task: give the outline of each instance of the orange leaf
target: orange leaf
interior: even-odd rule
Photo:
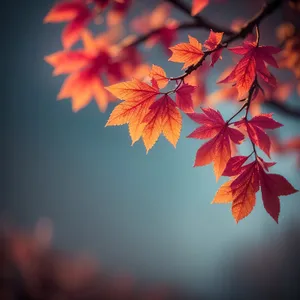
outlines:
[[[164,95],[159,99],[151,105],[150,110],[146,116],[145,115],[144,121],[146,124],[142,135],[145,146],[148,152],[154,145],[158,139],[161,133],[163,133],[167,140],[175,147],[179,138],[182,124],[182,119],[180,113],[172,99],[168,95]]]
[[[69,23],[64,29],[62,35],[62,40],[64,48],[70,48],[80,37],[81,33],[91,19],[92,17],[92,13],[86,4],[82,1],[78,0],[69,1],[56,4],[45,17],[44,20],[45,23],[69,22]]]
[[[132,140],[132,144],[139,140],[142,135],[144,129],[146,125],[144,121],[145,116],[149,113],[149,107],[154,103],[155,97],[158,93],[157,89],[143,82],[136,79],[134,79],[131,81],[119,83],[105,88],[109,91],[115,96],[125,101],[116,106],[110,116],[106,126],[110,126],[121,125],[128,123],[129,125],[129,132]]]
[[[110,116],[108,122],[107,120],[106,126],[111,126],[129,124],[129,133],[132,140],[132,145],[139,140],[146,125],[143,121],[146,115],[149,111],[149,107],[154,103],[155,96],[150,96],[150,97],[137,101],[130,100],[124,101],[115,107]]]
[[[209,1],[210,0],[193,0],[192,11],[191,10],[191,15],[194,16],[199,13],[208,5]]]
[[[255,192],[252,185],[251,185],[249,181],[243,188],[243,189],[239,190],[235,193],[234,194],[234,199],[232,205],[232,214],[237,223],[242,219],[249,215],[253,209],[255,205],[256,199]]]
[[[221,43],[223,36],[223,32],[215,32],[212,30],[210,30],[210,33],[208,39],[204,42],[204,46],[209,50],[213,50],[217,48],[217,46]]]
[[[89,55],[87,55],[85,51],[81,50],[76,50],[72,51],[59,51],[45,57],[45,61],[54,67],[53,75],[58,75],[62,74],[75,72],[84,67],[88,64],[91,58]]]
[[[76,112],[88,105],[92,99],[94,96],[98,105],[101,111],[105,111],[107,104],[107,93],[104,89],[103,84],[100,79],[98,75],[93,73],[90,69],[88,69],[73,74],[68,77],[65,81],[58,96],[59,101],[60,99],[72,97],[72,108],[74,112]]]
[[[195,64],[199,62],[203,56],[204,54],[202,51],[202,45],[194,38],[190,36],[189,37],[189,43],[181,43],[169,48],[173,52],[172,56],[168,60],[174,62],[184,63],[183,69]]]
[[[155,79],[159,87],[159,88],[163,88],[168,84],[169,80],[167,77],[165,72],[164,69],[159,66],[155,65],[152,65],[152,67],[149,76],[154,79]]]
[[[232,180],[225,183],[220,187],[215,196],[212,202],[213,203],[229,203],[233,201],[233,198],[231,186]]]
[[[53,23],[68,22],[74,20],[81,12],[82,11],[86,9],[86,5],[81,1],[67,1],[65,2],[57,3],[49,12],[44,19],[44,23]]]
[[[154,96],[158,94],[158,90],[151,86],[146,83],[136,79],[134,79],[131,81],[123,82],[112,85],[108,87],[105,88],[110,92],[116,97],[122,100],[131,100],[138,101]]]

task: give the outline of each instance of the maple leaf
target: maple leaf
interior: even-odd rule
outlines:
[[[231,157],[227,163],[226,167],[222,175],[225,176],[235,176],[239,174],[241,172],[242,166],[247,160],[250,157],[246,156],[233,156],[235,157]]]
[[[177,108],[175,103],[169,96],[165,94],[150,106],[150,110],[143,120],[146,124],[142,136],[147,152],[151,149],[156,142],[162,132],[165,137],[175,148],[178,141],[180,134],[182,123],[182,118],[180,113]]]
[[[211,29],[208,39],[204,42],[204,46],[209,50],[212,51],[216,49],[220,44],[222,40],[223,36],[223,32],[215,32],[212,30]],[[211,61],[210,66],[212,66],[213,67],[215,63],[216,63],[218,59],[222,59],[221,55],[222,51],[222,48],[221,48],[211,53]]]
[[[112,8],[109,11],[107,15],[107,23],[109,26],[113,26],[119,24],[130,7],[132,0],[123,0],[121,1],[114,1]]]
[[[97,74],[90,68],[71,74],[65,81],[58,95],[58,100],[71,97],[72,99],[72,109],[75,113],[89,104],[93,96],[101,111],[105,111],[107,105],[108,99],[108,95],[104,88],[103,83]]]
[[[112,85],[105,88],[111,93],[118,98],[122,100],[133,100],[137,101],[142,100],[145,98],[154,96],[158,94],[158,90],[154,87],[153,87],[146,83],[136,79],[134,79],[131,81],[123,82]]]
[[[163,88],[168,84],[169,80],[167,77],[165,72],[164,69],[159,66],[155,65],[152,65],[152,67],[149,76],[154,79],[157,83],[159,87],[159,88]]]
[[[253,40],[253,37],[247,40],[240,46],[229,48],[229,50],[238,55],[243,55],[243,57],[238,63],[229,75],[217,83],[234,83],[238,91],[238,97],[241,98],[248,92],[251,86],[254,81],[257,73],[266,83],[272,86],[276,86],[276,80],[272,74],[268,70],[265,64],[266,63],[276,68],[278,68],[276,61],[272,55],[280,52],[280,49],[272,46],[258,46],[258,40]]]
[[[237,166],[241,166],[248,158],[242,157],[233,158],[227,163],[232,165],[231,172],[235,177],[229,181],[223,184],[217,192],[212,202],[213,203],[225,203],[232,202],[232,214],[237,223],[242,219],[249,215],[253,209],[255,205],[256,199],[256,193],[259,189],[258,171],[257,173],[256,161],[248,164],[244,168],[239,170]],[[222,200],[222,197],[224,197],[226,201]]]
[[[141,138],[142,136],[147,152],[151,149],[158,139],[161,133],[165,136],[168,141],[175,147],[179,138],[182,124],[182,119],[179,111],[173,100],[166,94],[155,101],[155,97],[160,94],[155,79],[152,82],[153,87],[144,82],[134,79],[133,81],[116,84],[106,88],[108,90],[117,97],[125,101],[116,106],[110,116],[106,126],[129,124],[129,131],[133,144]]]
[[[79,40],[81,32],[82,32],[92,18],[93,14],[84,2],[80,0],[75,0],[71,1],[64,1],[55,5],[49,12],[44,19],[44,23],[52,23],[69,22],[64,29],[62,35],[62,41],[64,48],[70,48]]]
[[[209,0],[193,0],[192,10],[191,11],[191,15],[194,16],[201,12],[208,4],[209,2]]]
[[[183,85],[182,83],[178,89],[176,89],[176,102],[179,109],[186,113],[190,113],[194,112],[193,105],[192,94],[195,90],[197,88],[188,84],[184,83]]]
[[[197,152],[194,166],[203,166],[213,162],[216,179],[218,180],[224,171],[227,164],[231,156],[231,141],[236,144],[240,144],[244,140],[244,135],[236,129],[229,127],[228,123],[225,122],[220,112],[210,108],[202,108],[203,113],[196,113],[188,114],[189,117],[196,122],[202,125],[194,131],[188,136],[189,138],[204,139],[212,138],[200,147]]]
[[[188,37],[189,39],[189,43],[181,43],[176,45],[172,47],[170,47],[171,52],[172,50],[172,55],[169,59],[169,61],[175,62],[184,63],[183,69],[198,63],[204,55],[202,51],[202,45],[193,37],[189,35]]]
[[[119,83],[105,88],[109,91],[115,96],[122,100],[126,100],[116,106],[112,112],[105,126],[111,126],[129,124],[129,133],[132,140],[132,145],[139,140],[142,135],[144,129],[146,125],[144,121],[145,117],[149,111],[150,106],[154,103],[155,97],[158,93],[157,89],[141,81],[135,79],[128,82]]]
[[[66,50],[62,51],[59,51],[45,57],[45,61],[54,67],[53,75],[67,74],[70,73],[74,72],[88,65],[91,59],[91,57],[86,51],[82,50],[75,50],[73,51]]]
[[[262,196],[263,203],[266,210],[274,220],[278,223],[278,219],[280,211],[280,205],[279,196],[289,195],[298,192],[283,176],[276,174],[266,173],[262,167],[259,168],[260,181]]]
[[[275,129],[284,126],[272,119],[272,114],[262,114],[257,116],[256,116],[250,120],[243,118],[241,120],[234,123],[236,126],[241,127],[246,130],[249,136],[250,140],[262,150],[270,157],[270,153],[271,143],[269,136],[265,133],[264,129]]]
[[[266,210],[277,223],[280,210],[279,196],[288,195],[298,192],[283,176],[277,174],[267,173],[268,169],[274,165],[274,162],[265,162],[261,157],[257,156],[256,160],[244,166],[243,165],[249,158],[251,156],[237,156],[231,158],[228,162],[226,168],[223,173],[224,176],[228,176],[232,177],[229,181],[224,183],[217,192],[212,203],[227,203],[232,202],[232,212],[234,219],[238,222],[250,214],[255,205],[256,198],[256,194],[261,188],[263,204]]]

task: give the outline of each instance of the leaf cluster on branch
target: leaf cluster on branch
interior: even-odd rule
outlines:
[[[222,176],[229,176],[230,180],[221,186],[212,203],[232,203],[232,214],[237,222],[249,215],[255,204],[257,191],[261,190],[264,207],[274,220],[278,222],[280,207],[279,196],[290,195],[297,191],[283,176],[268,172],[275,163],[266,161],[258,154],[259,148],[271,159],[271,141],[268,131],[283,126],[272,118],[272,114],[261,114],[260,104],[264,103],[294,117],[299,117],[299,112],[290,108],[284,103],[293,86],[278,82],[274,75],[270,72],[269,67],[291,69],[298,79],[300,57],[298,49],[299,38],[294,30],[289,27],[279,27],[277,34],[283,48],[261,44],[260,23],[284,4],[282,0],[274,0],[263,5],[255,16],[234,29],[223,28],[198,14],[209,4],[208,0],[193,0],[191,8],[180,0],[170,0],[163,2],[150,12],[139,16],[131,22],[132,29],[140,35],[129,35],[124,37],[120,25],[134,1],[128,0],[70,0],[57,3],[45,17],[45,22],[68,22],[62,33],[63,50],[47,56],[46,61],[54,67],[54,75],[69,74],[60,91],[57,99],[72,98],[73,112],[84,108],[94,97],[101,111],[105,111],[109,102],[121,100],[111,114],[105,126],[112,126],[128,124],[132,144],[142,139],[148,153],[162,134],[175,148],[180,136],[182,125],[182,114],[186,114],[200,126],[187,137],[207,140],[197,152],[194,166],[202,166],[212,163],[217,180]],[[222,58],[222,53],[227,50],[242,57],[218,82],[223,87],[212,97],[206,95],[205,81],[210,69]],[[147,65],[139,48],[140,43],[149,48],[160,43],[169,57],[169,61],[183,64],[183,73],[176,76],[168,76],[163,68],[153,64],[151,68]],[[219,111],[211,107],[219,101],[228,98],[240,104],[240,109],[226,121]],[[188,41],[177,43],[179,30],[186,30],[192,28],[202,28],[210,31],[207,39],[202,43],[195,37],[188,35]],[[87,27],[93,20],[99,22],[100,17],[106,16],[107,30],[95,37]],[[173,6],[192,18],[190,22],[180,22],[170,17],[170,11]],[[247,156],[237,155],[237,146],[247,140],[252,144],[252,152]],[[71,49],[78,41],[82,42],[83,48]],[[239,40],[243,40],[238,46],[230,47],[232,43]],[[203,112],[196,112],[200,105]],[[235,119],[243,113],[239,120]]]

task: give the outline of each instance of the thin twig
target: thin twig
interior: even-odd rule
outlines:
[[[136,38],[134,41],[124,47],[133,47],[138,45],[144,42],[155,35],[160,33],[161,30],[165,28],[165,25],[158,28],[152,30],[147,33]],[[185,22],[180,24],[176,27],[176,30],[182,30],[194,28],[199,28],[199,24],[193,21],[189,22]]]
[[[287,115],[295,118],[300,119],[300,109],[295,108],[290,106],[275,99],[268,99],[268,100],[263,103],[263,104],[267,106],[272,107],[272,109],[275,109]]]
[[[221,48],[225,48],[226,47],[231,43],[239,39],[243,39],[244,38],[250,33],[253,31],[254,26],[258,26],[263,19],[268,16],[278,8],[280,7],[280,6],[283,2],[283,0],[275,0],[271,2],[264,5],[260,11],[242,27],[240,31],[232,35],[227,38],[217,47],[213,50],[208,51],[204,51],[204,55],[203,56],[198,63],[187,68],[185,72],[181,75],[176,77],[172,77],[171,80],[177,80],[185,77],[190,74],[201,66],[207,57],[208,56]]]
[[[199,28],[200,27],[205,28],[209,30],[211,29],[216,32],[224,32],[225,35],[229,35],[229,36],[234,34],[234,32],[229,29],[223,27],[213,23],[204,18],[199,16],[200,15],[192,16],[191,15],[191,10],[186,4],[179,0],[165,0],[171,3],[180,10],[188,15],[192,18],[194,19],[195,23],[197,23]]]

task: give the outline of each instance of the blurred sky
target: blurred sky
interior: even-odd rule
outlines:
[[[232,218],[229,205],[210,205],[220,183],[216,183],[211,165],[200,168],[192,168],[195,154],[202,142],[185,138],[197,125],[184,117],[182,134],[176,150],[162,137],[147,156],[142,141],[132,147],[126,126],[103,128],[113,105],[102,115],[94,102],[78,113],[72,113],[69,100],[57,102],[56,97],[65,76],[52,77],[52,68],[43,61],[44,56],[61,49],[60,36],[62,25],[43,25],[42,20],[53,4],[51,0],[9,1],[3,41],[4,52],[1,76],[4,90],[1,121],[3,161],[1,197],[1,214],[15,223],[25,226],[33,226],[40,217],[50,217],[54,225],[54,244],[57,248],[87,252],[98,257],[104,269],[110,272],[126,271],[139,279],[157,282],[162,280],[191,289],[222,284],[223,274],[220,268],[223,264],[234,260],[235,254],[249,244],[256,245],[272,236],[279,240],[291,221],[298,218],[300,206],[299,194],[281,198],[281,214],[278,226],[265,212],[259,195],[254,211],[237,225]],[[245,1],[246,6],[242,14],[236,4],[241,2],[227,0],[225,5],[214,4],[203,12],[220,24],[228,24],[238,15],[248,18],[260,8],[260,1]],[[295,157],[275,157],[278,164],[272,169],[287,178],[299,190],[299,174],[295,168]],[[169,63],[159,46],[144,54],[151,62],[163,66],[169,75],[180,74],[180,65]],[[296,135],[299,131],[296,121],[276,112],[274,118],[286,126],[278,131],[285,137]],[[262,30],[262,42],[275,43],[273,25],[281,16],[277,14],[265,21]],[[215,66],[208,89],[213,92],[217,87],[215,80],[231,59],[224,54],[224,60]],[[230,116],[237,108],[227,103],[222,109],[225,117]],[[198,30],[192,33],[202,41],[208,33]],[[150,4],[140,0],[138,9],[132,11],[131,16]],[[187,39],[187,32],[182,32],[182,40]],[[182,18],[182,14],[177,12],[173,15]]]

